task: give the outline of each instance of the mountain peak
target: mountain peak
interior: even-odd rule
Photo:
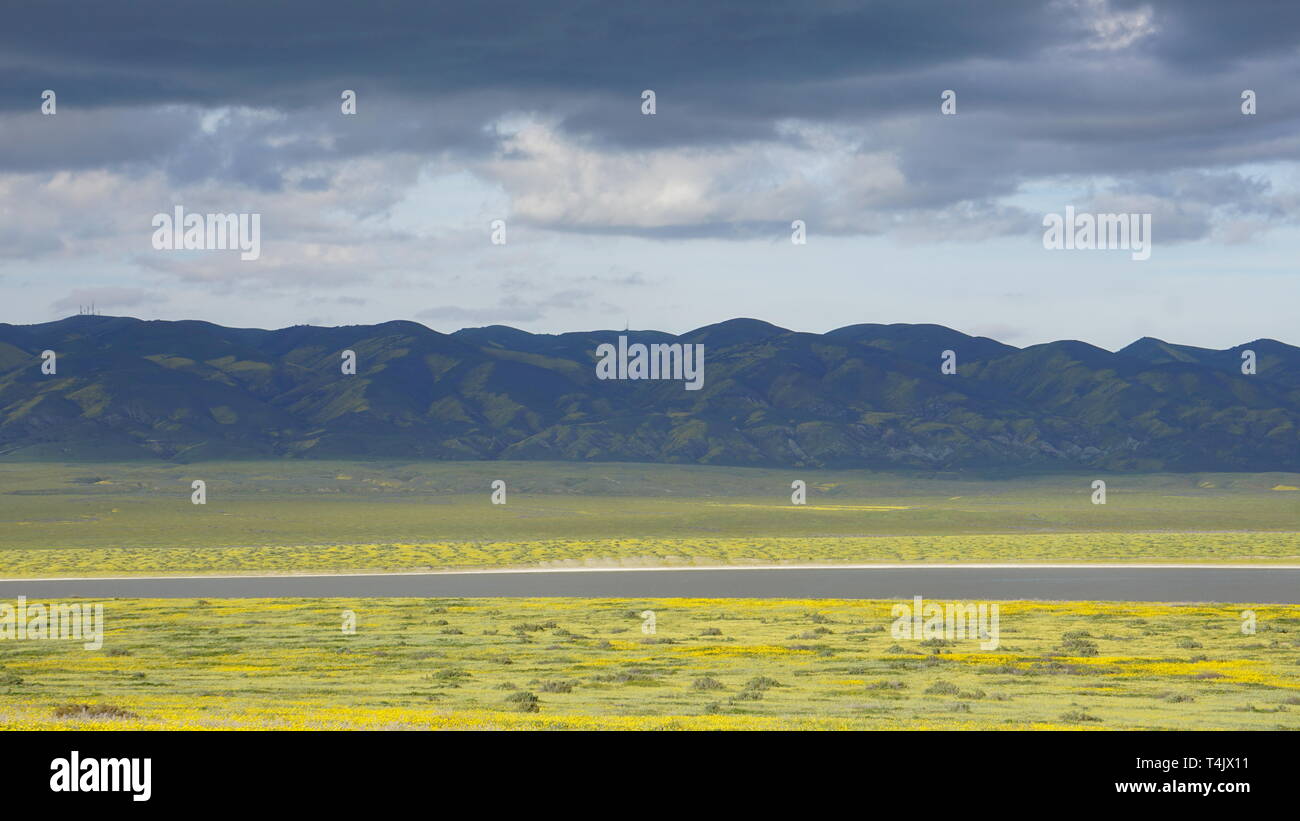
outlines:
[[[681,336],[690,342],[707,344],[717,347],[760,341],[791,333],[791,331],[762,320],[742,317],[700,327]]]

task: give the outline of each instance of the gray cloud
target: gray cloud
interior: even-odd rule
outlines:
[[[546,317],[549,312],[556,309],[568,310],[585,308],[589,304],[590,293],[578,290],[565,290],[533,298],[510,294],[500,297],[495,307],[476,308],[446,305],[427,308],[416,313],[414,317],[421,319],[492,324],[511,322],[533,322]],[[517,281],[512,283],[507,283],[507,287],[534,287],[531,283]]]
[[[51,310],[73,312],[84,307],[93,307],[103,310],[130,308],[163,301],[164,296],[140,288],[118,287],[105,287],[78,289],[71,292],[66,296],[55,301],[51,306]]]
[[[1043,209],[1152,212],[1156,242],[1243,243],[1295,222],[1300,209],[1294,165],[1300,158],[1300,9],[1259,0],[1230,7],[1199,0],[1056,0],[755,3],[592,4],[588,2],[311,2],[191,4],[143,0],[101,11],[70,0],[9,3],[0,38],[0,268],[9,283],[54,277],[37,304],[65,310],[115,271],[141,287],[120,290],[168,297],[171,308],[263,302],[268,313],[291,306],[355,317],[429,305],[416,316],[451,322],[556,322],[637,308],[676,317],[693,309],[676,292],[705,291],[757,257],[734,263],[739,246],[788,245],[791,220],[806,220],[816,255],[819,240],[889,236],[908,248],[954,242],[1037,251]],[[149,218],[180,203],[192,210],[263,213],[264,254],[255,265],[224,253],[172,254],[149,249]],[[706,298],[721,311],[775,289],[776,262],[748,286],[720,285]],[[860,261],[825,257],[796,273],[811,280]],[[485,225],[499,217],[510,223],[510,247],[489,247]],[[1259,93],[1259,114],[1243,117],[1238,94],[1246,87]],[[339,91],[359,92],[358,116],[341,116]],[[939,114],[940,91],[958,91],[958,116]],[[59,93],[58,115],[40,115],[40,91]],[[640,92],[658,93],[658,114],[640,115]],[[1038,331],[1014,318],[994,317],[989,326]],[[688,238],[702,262],[671,250]],[[933,289],[914,310],[918,317],[933,306]]]
[[[162,169],[173,187],[221,183],[265,192],[326,191],[339,186],[339,164],[368,155],[440,158],[473,168],[506,192],[523,221],[555,230],[668,238],[769,236],[797,216],[831,233],[905,232],[917,220],[965,221],[971,233],[1004,234],[1005,199],[1029,181],[1073,176],[1152,175],[1300,159],[1300,98],[1290,89],[1299,64],[1300,11],[1269,3],[1267,16],[1205,2],[1020,1],[981,6],[963,0],[801,3],[797,11],[745,2],[591,8],[586,2],[397,2],[380,8],[343,2],[180,4],[144,0],[106,15],[87,14],[81,4],[54,0],[13,8],[0,35],[0,67],[12,81],[0,90],[1,170],[121,169],[127,175]],[[644,187],[620,202],[616,172],[639,166],[655,172],[690,161],[701,188],[684,197]],[[1239,186],[1217,204],[1269,221],[1286,215]],[[501,121],[521,117],[548,127],[549,150],[523,144]],[[603,172],[576,189],[588,206],[562,202],[563,190],[541,190],[594,164]],[[839,181],[801,179],[801,167],[839,151]],[[1241,117],[1235,96],[1246,86],[1261,93],[1261,115]],[[895,183],[863,186],[853,176],[862,157]],[[61,94],[57,118],[36,113],[43,87]],[[938,93],[958,89],[959,116],[939,117]],[[659,114],[641,116],[639,93],[648,86],[659,93]],[[340,89],[359,92],[358,116],[339,115]],[[839,146],[809,142],[820,128],[841,134]],[[638,215],[636,196],[658,199]]]

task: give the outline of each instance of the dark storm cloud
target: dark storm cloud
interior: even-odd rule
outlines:
[[[1217,0],[1158,0],[1144,3],[1139,0],[1112,0],[1112,8],[1133,9],[1151,5],[1161,25],[1148,46],[1150,53],[1187,71],[1200,72],[1218,72],[1232,65],[1247,61],[1293,56],[1300,37],[1300,5],[1286,0],[1257,0],[1253,2],[1224,3]]]
[[[995,16],[966,3],[819,4],[665,3],[619,6],[593,2],[412,2],[388,4],[264,2],[203,3],[137,2],[107,6],[59,1],[21,4],[9,12],[0,34],[0,62],[9,81],[0,86],[0,110],[32,112],[43,88],[57,90],[64,111],[103,107],[137,107],[163,104],[260,107],[308,113],[296,124],[303,134],[331,134],[338,139],[328,152],[344,155],[390,150],[488,149],[482,126],[504,110],[542,111],[558,117],[565,128],[616,145],[686,145],[768,138],[778,117],[836,118],[920,106],[923,98],[912,88],[889,84],[870,89],[846,78],[887,77],[926,66],[979,58],[1017,59],[1068,39],[1072,32],[1039,2],[1003,3]],[[140,142],[107,133],[103,144],[67,158],[70,165],[129,156],[151,159],[182,140],[173,127]],[[639,93],[648,86],[664,94],[670,115],[649,122],[639,114]],[[343,124],[336,112],[341,88],[357,90],[365,116]],[[45,168],[40,156],[1,160],[8,168],[23,160]],[[248,181],[265,186],[269,179],[245,169]]]
[[[622,5],[582,0],[566,2],[424,2],[187,2],[144,0],[129,3],[89,4],[75,0],[10,4],[0,39],[12,81],[2,100],[6,107],[25,107],[27,85],[80,87],[79,103],[92,99],[108,105],[167,102],[209,105],[309,105],[306,96],[344,81],[365,88],[368,83],[399,91],[435,93],[491,89],[622,90],[654,80],[668,87],[737,86],[760,80],[790,82],[839,75],[873,74],[978,57],[1017,58],[1068,39],[1073,33],[1047,5],[1031,0],[998,3],[995,12],[978,3],[940,2],[758,4],[747,0],[723,3],[673,2]]]
[[[506,113],[538,114],[588,149],[605,152],[728,148],[762,143],[806,148],[807,135],[780,127],[794,120],[853,132],[864,151],[893,154],[907,186],[846,199],[845,206],[906,212],[956,208],[976,214],[1007,213],[992,204],[1031,180],[1093,175],[1123,176],[1123,195],[1184,196],[1161,172],[1229,173],[1237,165],[1300,158],[1300,97],[1291,88],[1299,66],[1300,7],[1295,4],[1090,0],[1002,2],[759,3],[444,2],[139,2],[104,4],[55,0],[9,4],[0,31],[0,141],[0,171],[47,171],[93,167],[162,168],[176,185],[215,179],[261,190],[323,190],[332,184],[328,169],[305,169],[314,163],[392,152],[474,161],[503,150],[504,138],[490,129]],[[711,214],[690,224],[636,225],[534,220],[560,230],[657,236],[745,236],[789,223],[784,215],[770,220]],[[1260,214],[1279,212],[1261,189],[1227,177],[1217,182],[1225,206]],[[42,88],[58,90],[61,129],[35,113]],[[345,87],[359,92],[359,117],[339,117],[338,94]],[[1242,117],[1237,96],[1244,87],[1260,92],[1260,115]],[[958,90],[958,117],[938,115],[940,91]],[[660,95],[655,118],[640,115],[640,91],[648,87]],[[204,112],[225,106],[233,112],[216,123],[202,124]]]

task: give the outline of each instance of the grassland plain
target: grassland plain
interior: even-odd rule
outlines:
[[[983,651],[976,640],[911,640],[891,636],[893,601],[664,599],[433,599],[277,600],[105,600],[104,647],[91,652],[74,641],[0,641],[0,728],[195,729],[321,728],[684,729],[1300,729],[1300,606],[1002,602],[999,648]],[[1256,633],[1244,635],[1242,611],[1248,608],[1257,616]],[[343,633],[344,610],[355,613],[355,634]],[[642,632],[646,609],[655,613],[656,633]]]
[[[918,561],[1061,561],[1300,562],[1300,473],[1110,475],[1107,505],[1091,505],[1091,477],[964,478],[856,472],[781,471],[691,466],[506,462],[408,463],[278,461],[180,465],[142,462],[78,464],[0,462],[0,576],[326,571],[535,566]],[[808,483],[808,505],[790,504],[790,482],[797,477]],[[488,486],[497,477],[507,482],[508,504],[491,505]],[[208,504],[190,504],[190,481],[206,481]]]

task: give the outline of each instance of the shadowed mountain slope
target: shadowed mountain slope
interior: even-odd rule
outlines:
[[[1007,470],[1295,470],[1300,463],[1300,349],[1266,338],[1221,352],[1144,338],[1114,353],[1075,340],[1020,348],[935,325],[860,324],[821,334],[795,332],[753,319],[733,319],[676,336],[656,331],[596,331],[541,335],[495,325],[443,334],[411,321],[331,328],[235,329],[198,321],[144,321],[121,317],[77,316],[41,325],[0,325],[0,459],[156,458],[179,460],[258,457],[604,460],[778,466]],[[680,380],[600,380],[596,376],[597,347],[623,336],[631,343],[704,345],[703,389],[687,391]],[[1257,374],[1240,372],[1245,348],[1257,354]],[[57,373],[42,374],[41,353],[56,351]],[[345,349],[356,352],[356,375],[340,372]],[[943,351],[956,354],[957,374],[940,373]]]

